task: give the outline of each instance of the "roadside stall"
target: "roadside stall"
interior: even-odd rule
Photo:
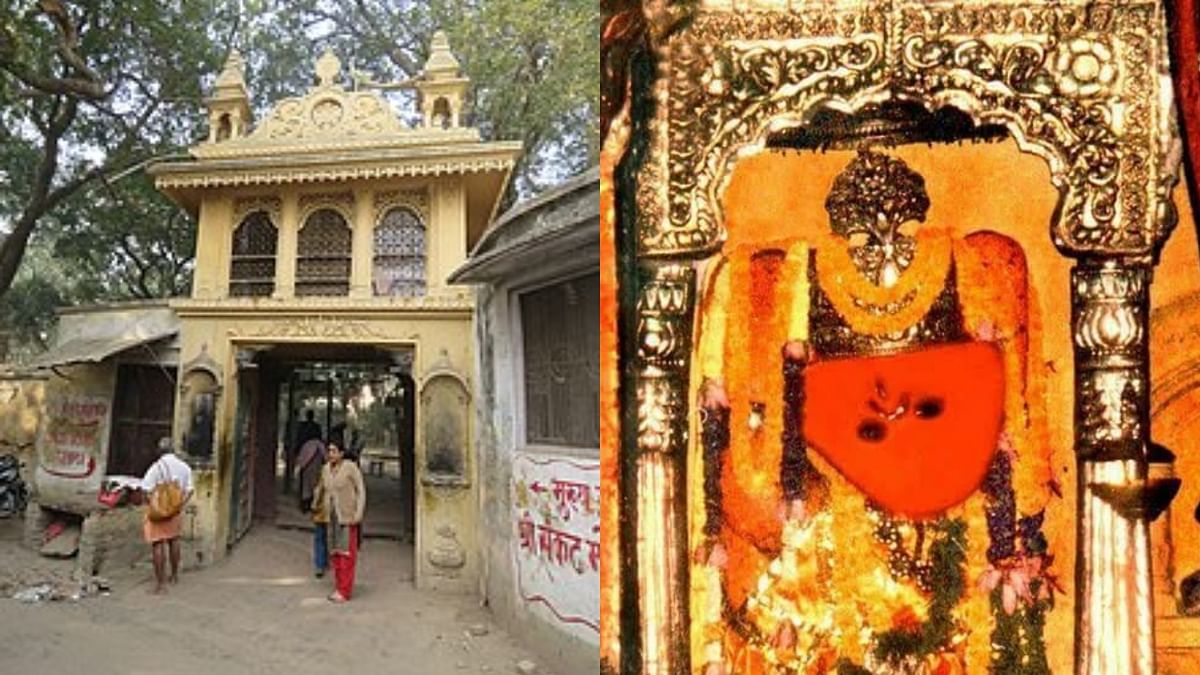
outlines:
[[[61,310],[56,344],[25,367],[28,371],[46,376],[43,409],[34,450],[33,497],[26,513],[26,543],[48,555],[67,557],[78,554],[78,569],[88,575],[96,573],[103,564],[119,562],[131,563],[144,554],[140,539],[140,513],[118,498],[100,499],[104,485],[128,484],[154,461],[159,438],[171,436],[178,361],[178,320],[167,304],[141,302]]]

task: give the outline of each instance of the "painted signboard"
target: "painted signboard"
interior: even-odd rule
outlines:
[[[70,511],[87,512],[97,508],[96,492],[103,477],[105,452],[111,408],[110,398],[91,394],[67,393],[60,390],[54,395],[48,396],[38,448],[38,465],[35,478],[39,503]]]
[[[46,428],[41,449],[40,467],[52,475],[67,478],[86,478],[95,471],[102,445],[102,440],[109,414],[109,402],[106,398],[91,396],[68,396],[48,402]]]
[[[513,544],[518,595],[525,604],[548,620],[562,625],[564,630],[598,645],[599,634],[600,486],[599,461],[539,454],[516,452],[514,456],[512,476],[514,532]]]

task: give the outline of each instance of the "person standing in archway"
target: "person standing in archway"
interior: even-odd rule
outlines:
[[[295,432],[294,442],[287,457],[287,461],[285,484],[285,494],[288,493],[294,470],[298,471],[296,460],[305,444],[312,440],[320,440],[323,435],[321,427],[315,420],[315,412],[311,409],[305,409],[304,414],[305,419],[297,424]]]
[[[363,478],[358,465],[350,461],[345,461],[344,451],[339,443],[332,441],[327,446],[327,462],[322,470],[320,491],[323,502],[323,508],[329,519],[330,550],[335,580],[335,590],[328,598],[331,602],[339,603],[348,601],[352,594],[357,559],[359,530],[365,510],[366,494]]]
[[[307,513],[313,508],[314,492],[325,460],[326,452],[325,444],[320,439],[310,439],[301,446],[297,460],[297,470],[299,478],[299,507],[302,513]]]

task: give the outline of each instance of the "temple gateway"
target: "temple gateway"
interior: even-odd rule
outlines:
[[[154,460],[159,439],[166,436],[194,470],[196,496],[184,512],[182,543],[186,566],[205,565],[232,553],[254,525],[306,528],[300,446],[311,438],[336,439],[359,458],[370,496],[364,528],[371,556],[386,556],[398,579],[409,579],[424,590],[481,594],[499,621],[540,651],[544,663],[565,673],[595,670],[599,637],[598,294],[598,172],[592,170],[501,215],[497,211],[522,145],[517,142],[484,142],[462,113],[468,85],[443,33],[436,33],[423,74],[411,82],[418,109],[402,113],[327,52],[316,61],[314,85],[301,95],[279,101],[255,121],[241,57],[231,53],[207,101],[209,135],[183,158],[154,165],[156,187],[198,219],[193,294],[169,301],[62,310],[57,343],[26,368],[40,374],[28,397],[41,416],[33,460],[37,498],[26,513],[27,542],[45,550],[50,531],[60,555],[78,547],[80,572],[87,575],[145,557],[139,510],[104,501],[117,477],[141,476]]]
[[[209,100],[210,138],[190,150],[191,160],[160,164],[152,170],[157,187],[196,216],[199,224],[193,296],[171,303],[179,321],[179,364],[173,438],[199,469],[193,545],[198,555],[221,556],[257,519],[277,509],[277,440],[304,424],[310,412],[324,437],[347,419],[343,400],[365,413],[376,398],[392,416],[380,431],[393,439],[401,476],[396,517],[415,538],[414,569],[418,586],[470,589],[478,576],[474,519],[471,376],[473,294],[469,288],[446,285],[445,279],[465,258],[492,219],[520,145],[480,141],[477,130],[459,125],[466,82],[443,39],[436,42],[419,89],[422,110],[414,124],[401,119],[377,92],[345,90],[341,62],[328,51],[316,63],[316,85],[303,95],[278,101],[263,119],[253,124],[240,56],[232,53]],[[346,398],[341,391],[351,384],[359,389]]]

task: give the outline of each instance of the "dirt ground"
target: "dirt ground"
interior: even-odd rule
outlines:
[[[27,604],[12,598],[15,592],[41,581],[56,582],[69,589],[71,561],[48,560],[20,546],[20,520],[0,522],[0,672],[30,675],[210,675],[214,673],[269,675],[391,674],[518,673],[518,662],[537,659],[492,623],[475,597],[445,596],[415,590],[411,582],[411,559],[396,541],[369,540],[361,553],[354,601],[335,606],[324,599],[331,589],[331,578],[316,580],[310,570],[310,537],[309,533],[257,526],[226,559],[206,569],[182,573],[180,583],[163,596],[150,595],[152,573],[147,565],[108,577],[111,593]],[[550,673],[540,665],[537,674]]]

